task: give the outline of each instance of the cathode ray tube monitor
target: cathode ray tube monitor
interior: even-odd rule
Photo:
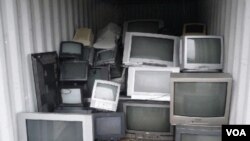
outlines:
[[[223,37],[221,36],[210,36],[198,35],[192,36],[188,35],[190,36],[183,36],[182,39],[182,45],[180,49],[180,66],[182,70],[189,71],[198,71],[196,72],[205,71],[216,71],[223,70],[224,59],[224,48]]]
[[[175,67],[179,65],[178,57],[179,52],[178,54],[179,37],[166,35],[158,34],[145,33],[141,33],[131,32],[132,33],[127,33],[126,36],[124,48],[123,60],[123,64],[127,66],[149,65],[156,66],[162,66]]]
[[[88,61],[63,61],[65,62],[61,62],[60,67],[60,81],[86,81],[88,77]]]
[[[118,103],[120,92],[120,84],[114,82],[102,80],[95,80],[94,85],[92,92],[91,102],[90,107],[100,109],[111,111],[116,111]]]
[[[48,113],[19,113],[17,117],[18,119],[19,137],[19,141],[67,141],[71,140],[78,141],[94,141],[94,131],[92,115],[88,114],[70,114]]]
[[[231,74],[225,73],[172,73],[171,76],[170,86],[171,90],[171,101],[170,99],[171,107],[171,125],[191,124],[198,125],[196,124],[211,125],[217,125],[228,124],[229,120],[230,108],[231,100],[232,78]]]
[[[164,101],[170,101],[170,74],[173,73],[178,73],[180,72],[180,68],[176,67],[129,67],[128,75],[127,88],[127,95],[132,97],[130,98],[134,99],[151,100]]]

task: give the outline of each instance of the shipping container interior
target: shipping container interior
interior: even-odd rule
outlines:
[[[250,38],[250,1],[246,0],[146,0],[24,0],[20,1],[16,0],[0,0],[0,100],[0,140],[9,141],[18,141],[17,121],[16,114],[20,112],[33,112],[37,110],[34,81],[30,54],[51,51],[59,51],[59,46],[61,41],[71,41],[76,30],[81,27],[87,27],[92,28],[95,36],[97,32],[111,22],[115,23],[122,27],[125,21],[139,19],[160,19],[165,22],[164,33],[170,35],[181,36],[183,23],[203,23],[207,25],[207,33],[210,35],[220,35],[224,37],[225,48],[224,65],[224,72],[232,73],[233,79],[232,100],[230,122],[232,124],[250,124],[250,48]]]

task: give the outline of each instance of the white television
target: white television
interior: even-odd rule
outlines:
[[[123,42],[124,44],[126,32],[133,32],[150,33],[158,33],[159,29],[163,28],[164,26],[164,22],[162,20],[156,19],[139,19],[135,20],[132,20],[124,22],[123,29]]]
[[[145,33],[128,32],[126,35],[123,58],[123,64],[127,66],[141,65],[164,66],[178,66],[178,53],[179,37],[166,35],[157,34]]]
[[[62,114],[56,113],[58,114],[46,113],[20,113],[18,115],[19,141],[74,141],[92,141],[94,140],[94,136],[93,123],[92,115],[88,114],[85,115],[81,114]]]
[[[92,92],[91,103],[90,102],[90,107],[105,110],[112,111],[116,111],[118,105],[118,101],[120,93],[120,84],[114,82],[102,80],[95,80],[94,85]]]
[[[180,51],[180,66],[183,71],[193,71],[197,72],[204,71],[210,72],[211,71],[218,71],[223,70],[223,66],[224,60],[223,61],[224,54],[224,50],[223,37],[221,36],[210,36],[200,35],[196,35],[194,36],[183,36],[181,40],[182,40]]]
[[[150,100],[165,101],[169,101],[170,99],[170,74],[173,73],[178,73],[180,72],[180,68],[176,67],[129,67],[128,75],[127,88],[127,95],[132,97],[130,98],[135,99]]]

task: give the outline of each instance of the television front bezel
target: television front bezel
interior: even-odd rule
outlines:
[[[132,20],[124,22],[123,27],[123,34],[122,43],[126,42],[125,41],[126,31],[127,33],[129,23],[138,22],[158,22],[159,26],[158,25],[159,29],[160,29],[164,27],[164,21],[159,19],[139,19],[135,20]]]
[[[51,121],[63,121],[82,122],[82,126],[83,134],[82,132],[83,140],[90,141],[94,141],[94,133],[93,122],[93,118],[91,114],[71,114],[53,113],[19,113],[18,116],[18,125],[19,133],[19,141],[28,141],[27,126],[26,121],[29,120],[35,120],[40,121],[38,120]]]
[[[212,125],[210,126],[228,124],[229,122],[230,111],[231,99],[232,91],[231,93],[232,87],[232,78],[230,74],[224,73],[180,73],[178,74],[171,74],[170,83],[170,89],[171,93],[170,98],[171,98],[170,103],[171,106],[170,111],[171,115],[170,120],[172,125],[184,125],[188,124],[199,125]],[[174,83],[180,83],[182,82],[192,82],[190,83],[197,82],[222,82],[227,83],[227,90],[225,108],[224,116],[218,117],[193,117],[187,116],[175,115],[174,110],[175,110],[174,103],[175,98],[174,95],[175,90],[174,87]]]
[[[103,110],[116,111],[118,103],[120,92],[120,84],[114,82],[103,80],[95,80],[92,92],[90,107],[93,108],[101,109]],[[98,83],[110,85],[112,85],[116,87],[117,87],[117,91],[115,101],[105,100],[97,98],[95,98],[96,94],[96,88]],[[103,104],[107,105],[111,105],[111,109],[109,109],[103,106],[96,106],[96,103],[100,103],[97,105],[103,105]]]
[[[186,36],[183,36],[182,42],[181,53],[179,54],[183,54],[181,63],[181,67],[183,70],[196,71],[208,71],[219,70],[223,70],[224,58],[224,41],[222,36],[216,36],[208,35],[210,36],[202,35],[190,35]],[[201,39],[220,39],[221,43],[221,51],[220,62],[219,64],[215,64],[197,63],[188,63],[187,60],[187,54],[188,50],[187,41],[189,39],[198,39],[196,38]]]
[[[128,79],[127,84],[128,82],[127,89],[127,96],[132,96],[132,99],[150,100],[170,101],[170,90],[169,93],[149,92],[136,92],[135,89],[134,84],[135,86],[135,78],[136,72],[145,71],[162,72],[167,72],[178,73],[180,72],[180,68],[176,67],[129,67],[128,75]],[[170,83],[170,78],[169,81]]]
[[[176,126],[175,136],[175,140],[178,141],[182,141],[182,136],[183,134],[196,135],[213,136],[222,136],[222,135],[221,127],[219,126],[201,126],[203,125],[199,126],[185,125],[180,125]]]
[[[135,101],[127,101],[122,104],[123,106],[123,111],[125,114],[125,119],[127,124],[127,115],[126,117],[127,113],[126,109],[128,106],[139,107],[148,107],[153,108],[151,107],[160,108],[169,108],[169,112],[170,110],[170,104],[163,102],[165,103],[156,103],[158,102],[154,103],[153,101],[153,103],[146,101],[137,102]],[[174,130],[173,126],[170,121],[169,121],[170,125],[170,132],[155,132],[143,131],[129,130],[126,124],[126,134],[135,134],[135,136],[138,135],[156,136],[162,136],[166,137],[170,139],[172,139],[172,137],[174,134]],[[169,114],[169,120],[170,120],[170,112]]]
[[[117,49],[110,49],[108,50],[101,50],[96,53],[96,57],[95,66],[100,66],[108,64],[115,64],[115,60],[117,51]],[[113,52],[113,54],[112,58],[107,59],[103,60],[98,60],[98,58],[100,55],[100,54],[104,52],[104,53],[107,52],[108,52],[111,51]]]
[[[94,128],[95,128],[94,131],[95,139],[108,140],[120,139],[121,138],[125,136],[125,114],[123,113],[117,113],[112,112],[108,113],[95,113],[93,114]],[[99,118],[104,118],[106,117],[117,117],[121,119],[121,133],[119,134],[102,135],[98,135],[97,132],[97,128],[96,119]]]
[[[179,55],[178,49],[179,41],[179,37],[175,36],[166,35],[160,34],[144,33],[134,32],[128,32],[126,35],[125,43],[124,47],[123,62],[126,66],[130,66],[147,65],[156,65],[161,66],[174,67],[178,66],[178,53]],[[173,40],[174,41],[173,54],[173,61],[167,61],[154,59],[138,58],[132,58],[130,57],[132,44],[132,37],[134,36],[147,37],[156,38],[160,38],[164,39]]]
[[[74,61],[64,61],[60,63],[60,81],[62,82],[66,81],[67,82],[75,81],[78,82],[81,81],[79,82],[86,81],[88,80],[88,65],[89,65],[88,61],[78,61],[72,60]],[[63,64],[67,64],[65,63],[72,63],[70,64],[75,63],[81,63],[86,65],[85,70],[86,74],[85,72],[85,78],[81,79],[63,79],[62,76],[62,68]]]
[[[183,35],[206,35],[206,24],[200,23],[186,23],[185,25],[184,23],[183,30]],[[203,27],[203,31],[201,32],[187,32],[186,30],[188,26],[194,26],[195,25],[202,26]]]

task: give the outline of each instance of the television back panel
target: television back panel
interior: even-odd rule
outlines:
[[[42,53],[32,54],[31,56],[33,71],[34,79],[35,83],[36,95],[37,102],[38,112],[53,112],[54,108],[60,103],[60,97],[58,87],[58,57],[56,52],[48,52],[46,53]]]

